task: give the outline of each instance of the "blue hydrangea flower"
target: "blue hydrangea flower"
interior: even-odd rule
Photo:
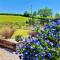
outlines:
[[[52,22],[51,26],[56,26],[57,25],[56,22]]]
[[[45,50],[48,50],[48,47],[45,47]]]
[[[39,60],[38,56],[37,58],[36,56],[35,60]]]
[[[42,35],[42,33],[40,32],[38,32],[38,35]]]
[[[50,59],[52,56],[52,54],[51,53],[47,53],[47,55]]]
[[[41,42],[39,41],[36,42],[37,46],[40,46]]]
[[[60,24],[60,20],[56,20],[57,24]]]
[[[49,25],[45,25],[44,31],[45,30],[49,29]]]
[[[20,51],[16,50],[15,54],[19,54],[19,52]]]
[[[53,46],[53,42],[49,42],[48,44],[49,46]]]
[[[43,57],[43,59],[46,53],[44,52],[42,52],[41,55]]]
[[[42,52],[41,54],[42,60],[43,60],[45,56],[45,52]]]
[[[57,43],[56,46],[59,47],[60,47],[60,44]]]
[[[30,46],[31,49],[34,49],[32,48],[34,47]]]
[[[24,53],[26,56],[28,53],[28,51],[25,50]]]
[[[18,44],[15,45],[21,49],[22,47],[22,45],[18,43]]]
[[[44,58],[41,60],[45,60],[45,58]]]
[[[40,46],[40,50],[43,50],[45,48],[41,47]]]
[[[30,38],[30,42],[34,43],[34,38]]]
[[[37,55],[39,54],[35,54],[35,57],[39,56]]]
[[[47,35],[44,35],[42,37],[45,41],[47,37]]]
[[[50,19],[47,21],[52,22],[52,19]]]

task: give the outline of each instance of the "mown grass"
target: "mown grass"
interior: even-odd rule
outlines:
[[[6,27],[10,27],[10,25],[14,27],[14,28],[19,25],[23,26],[24,25],[25,27],[26,21],[29,19],[27,17],[19,16],[6,15],[0,15],[0,29],[1,31],[3,27],[5,30]],[[17,29],[15,33],[14,33],[12,37],[16,38],[15,37],[15,36],[20,35],[24,37],[28,37],[28,33],[27,35],[28,30],[26,30],[19,28],[21,29]],[[16,24],[17,23],[19,24]],[[7,24],[9,25],[6,25]],[[1,27],[2,27],[2,28],[1,29]]]
[[[27,17],[17,16],[5,15],[0,15],[0,23],[10,23],[8,22],[13,23],[18,22],[22,23],[27,21],[25,20],[29,20],[28,19]]]

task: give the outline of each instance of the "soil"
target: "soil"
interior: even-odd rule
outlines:
[[[7,48],[1,47],[0,45],[0,60],[20,60],[18,56],[14,53],[14,51]]]

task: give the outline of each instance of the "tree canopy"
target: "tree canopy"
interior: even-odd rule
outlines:
[[[52,9],[46,8],[42,8],[44,9],[39,9],[38,12],[39,15],[44,17],[51,16],[52,16]]]

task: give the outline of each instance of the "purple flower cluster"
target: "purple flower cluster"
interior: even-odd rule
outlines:
[[[31,35],[28,39],[23,38],[22,40],[24,41],[22,43],[23,45],[24,46],[18,45],[19,49],[18,48],[19,52],[22,51],[20,49],[22,49],[23,59],[24,60],[54,60],[52,59],[57,60],[60,56],[60,20],[56,20],[56,21],[49,20],[49,22],[45,27],[43,31],[39,31],[38,29],[38,35],[37,33],[36,37],[32,37]]]

